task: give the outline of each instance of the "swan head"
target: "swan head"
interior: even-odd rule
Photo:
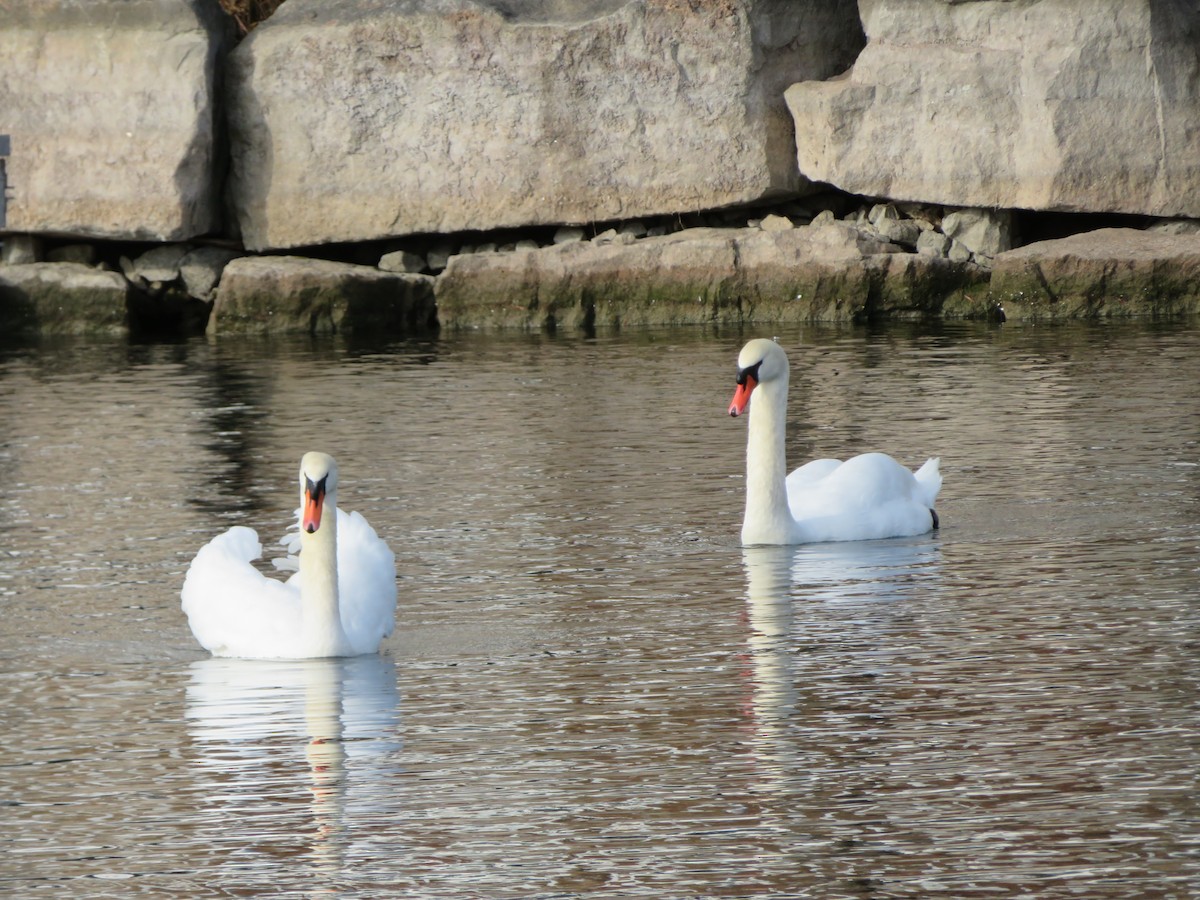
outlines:
[[[306,453],[301,460],[299,475],[302,514],[301,527],[304,532],[311,534],[316,532],[320,527],[326,497],[336,491],[338,473],[336,461],[327,454],[315,451]]]
[[[775,341],[768,339],[755,339],[747,343],[742,349],[738,357],[737,387],[729,409],[729,414],[735,417],[743,413],[749,403],[752,392],[760,384],[782,380],[786,381],[788,373],[788,361],[786,353]]]

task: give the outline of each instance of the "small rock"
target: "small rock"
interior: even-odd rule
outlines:
[[[948,236],[962,243],[970,252],[991,256],[1012,249],[1012,213],[1008,211],[996,211],[981,209],[964,209],[950,213],[943,218],[942,231]]]
[[[882,221],[896,221],[900,220],[900,214],[893,204],[889,203],[887,204],[877,204],[873,206],[867,215],[867,220],[873,225],[879,228]]]
[[[643,237],[647,235],[647,226],[641,221],[634,220],[629,222],[622,223],[618,228],[618,232],[622,234],[628,234],[635,238]]]
[[[922,232],[919,226],[914,221],[883,216],[876,223],[876,228],[880,235],[888,241],[908,247],[915,247]]]
[[[148,282],[170,283],[178,279],[180,266],[184,257],[193,249],[184,244],[171,244],[154,248],[133,260],[133,268],[137,275]]]
[[[426,266],[425,259],[419,255],[406,250],[400,250],[385,254],[380,259],[377,267],[382,271],[401,273],[419,273],[424,271]]]
[[[833,210],[826,209],[817,214],[811,221],[810,226],[815,227],[819,227],[836,223],[837,220]]]
[[[189,296],[205,301],[212,300],[222,274],[229,262],[244,255],[239,252],[218,247],[199,247],[190,251],[180,262],[179,273]]]
[[[770,232],[777,232],[793,230],[795,227],[794,223],[787,217],[775,214],[769,214],[761,222],[760,227],[763,231]]]
[[[930,230],[921,232],[916,242],[916,249],[918,254],[937,257],[945,257],[951,245],[951,239],[939,232]]]
[[[947,258],[954,262],[967,262],[971,260],[972,254],[970,250],[962,242],[952,239],[951,244],[947,253]]]
[[[557,229],[552,240],[555,245],[559,244],[580,242],[584,239],[585,235],[584,229],[576,226],[564,226]]]
[[[447,243],[440,243],[429,250],[426,257],[426,262],[429,270],[435,274],[444,270],[450,258],[455,252],[453,246]]]
[[[524,239],[516,242],[514,249],[519,251],[522,250],[536,250],[540,249],[540,245],[535,241],[531,239]]]
[[[593,239],[593,241],[599,243],[611,243],[617,238],[618,234],[617,230],[611,228],[598,234]]]

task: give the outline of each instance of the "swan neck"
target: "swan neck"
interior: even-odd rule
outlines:
[[[337,562],[337,512],[333,493],[326,496],[325,509],[319,529],[311,534],[302,531],[299,564],[301,591],[302,623],[305,644],[313,651],[313,655],[332,655],[331,650],[342,643],[343,632],[340,619]]]
[[[743,527],[743,542],[748,544],[763,543],[787,543],[795,526],[788,504],[786,481],[786,426],[787,382],[785,378],[761,384],[755,391],[750,404],[747,449],[746,509]]]

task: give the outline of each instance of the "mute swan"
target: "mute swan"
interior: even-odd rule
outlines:
[[[254,529],[235,526],[203,546],[189,567],[182,591],[182,608],[199,643],[215,656],[249,658],[305,658],[351,656],[376,652],[382,639],[393,631],[396,596],[394,554],[359,513],[345,513],[336,507],[338,472],[334,459],[325,453],[309,452],[301,460],[299,479],[301,491],[300,534],[283,538],[292,556],[276,563],[277,568],[299,569],[285,582],[265,576],[250,563],[263,552]]]
[[[738,357],[737,387],[729,409],[730,416],[738,416],[750,405],[747,453],[746,505],[741,537],[744,545],[866,540],[921,534],[939,527],[933,504],[942,483],[938,458],[930,458],[915,474],[891,457],[881,453],[866,453],[843,462],[832,459],[814,460],[786,475],[785,429],[789,371],[787,355],[773,340],[755,339],[745,345]]]

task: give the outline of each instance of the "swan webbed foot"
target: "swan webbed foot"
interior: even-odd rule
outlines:
[[[932,520],[932,526],[933,530],[937,530],[940,528],[940,524],[939,517],[936,511],[932,507],[929,510]]]

